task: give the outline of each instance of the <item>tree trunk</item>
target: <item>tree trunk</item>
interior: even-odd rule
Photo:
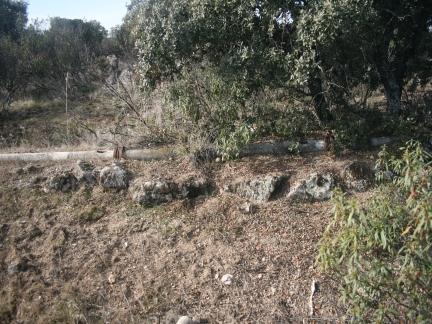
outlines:
[[[321,122],[325,123],[332,120],[334,118],[330,112],[327,101],[324,95],[321,78],[315,76],[310,79],[308,84],[310,92],[313,98],[313,100],[315,111],[318,117]]]
[[[383,78],[383,82],[387,104],[388,111],[393,114],[399,114],[401,110],[402,83],[402,81],[397,78],[393,73],[389,73]]]

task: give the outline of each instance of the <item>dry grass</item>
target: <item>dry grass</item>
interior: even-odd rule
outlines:
[[[342,322],[344,313],[337,304],[337,295],[330,280],[321,274],[315,266],[316,246],[331,215],[331,203],[294,204],[282,196],[274,201],[261,205],[254,214],[242,214],[237,207],[244,201],[233,195],[215,192],[210,198],[176,202],[153,208],[146,208],[133,204],[125,193],[104,192],[98,187],[69,194],[46,193],[37,185],[28,185],[40,173],[17,175],[14,170],[21,165],[16,163],[0,165],[0,257],[0,319],[7,322],[72,323],[123,322],[138,323],[164,320],[173,315],[191,315],[206,319],[213,323],[300,322],[308,317],[308,302],[312,280],[319,280],[320,288],[315,297],[315,316],[324,320],[311,322]],[[219,185],[238,177],[280,171],[291,176],[291,181],[314,170],[333,169],[337,171],[348,160],[308,155],[303,157],[282,157],[250,158],[206,168],[207,174]],[[172,178],[198,171],[185,160],[143,163],[130,161],[127,166],[136,174],[151,178],[163,177]],[[51,175],[56,168],[66,169],[73,168],[73,162],[61,164],[43,163],[42,175]],[[9,273],[7,268],[12,264],[25,261],[27,267],[25,272]],[[228,272],[234,276],[233,286],[224,286],[219,279]],[[367,154],[356,158],[369,161]]]

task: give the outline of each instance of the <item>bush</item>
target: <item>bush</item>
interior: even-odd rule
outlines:
[[[216,145],[226,159],[237,157],[240,148],[251,140],[252,127],[250,122],[254,113],[252,108],[246,106],[247,89],[243,81],[231,78],[225,78],[209,68],[203,69],[196,67],[183,73],[181,77],[170,84],[168,100],[173,109],[173,118],[177,118],[177,128],[179,123],[186,129],[189,142],[198,142],[208,146]],[[178,109],[177,113],[174,109]]]
[[[430,126],[424,117],[421,121],[413,111],[400,116],[382,112],[377,109],[366,109],[353,106],[346,106],[335,110],[335,119],[332,125],[330,125],[334,132],[336,141],[335,146],[337,152],[346,148],[355,149],[363,149],[368,147],[370,138],[373,137],[388,136],[397,138],[401,140],[415,139],[423,141],[428,138],[424,134],[430,134]]]
[[[326,231],[320,245],[318,261],[323,268],[333,274],[340,286],[343,302],[348,308],[349,314],[354,322],[392,322],[407,321],[424,322],[432,317],[432,181],[431,156],[416,142],[408,142],[407,146],[403,148],[401,157],[397,158],[384,151],[381,155],[377,165],[383,170],[389,170],[397,174],[392,184],[382,184],[375,196],[365,207],[361,207],[359,201],[354,199],[350,200],[340,192],[334,194],[334,217]]]

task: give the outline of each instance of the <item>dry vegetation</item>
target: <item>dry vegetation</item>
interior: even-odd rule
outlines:
[[[337,307],[337,293],[329,279],[320,274],[315,265],[316,246],[331,215],[331,203],[293,204],[282,195],[275,200],[262,205],[252,214],[241,213],[239,206],[244,202],[241,198],[225,193],[215,192],[210,197],[172,203],[152,208],[144,208],[131,203],[125,192],[104,192],[99,188],[82,188],[76,193],[65,194],[44,192],[38,182],[58,168],[66,169],[75,167],[72,162],[61,165],[48,163],[21,175],[15,171],[24,165],[1,164],[0,191],[1,210],[0,257],[0,318],[2,322],[39,323],[153,322],[175,320],[177,315],[189,315],[215,322],[300,322],[309,318],[309,299],[311,282],[315,279],[319,282],[319,289],[315,297],[315,316],[318,322],[343,322],[344,310]],[[295,178],[315,170],[332,169],[336,171],[351,157],[336,159],[330,156],[306,156],[302,157],[268,157],[242,159],[236,162],[214,165],[205,170],[219,186],[239,176],[283,172]],[[136,174],[153,178],[162,175],[173,178],[188,172],[199,172],[186,160],[147,163],[128,162],[128,168]],[[227,287],[221,283],[221,277],[228,273],[234,276],[233,284]],[[371,160],[366,155],[362,160]]]

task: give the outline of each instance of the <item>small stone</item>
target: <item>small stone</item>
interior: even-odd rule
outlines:
[[[233,275],[229,274],[225,274],[221,279],[221,282],[225,285],[231,285],[233,281]]]
[[[249,202],[245,202],[245,203],[239,206],[239,209],[242,213],[247,214],[253,214],[256,210],[256,206],[252,204]]]
[[[177,324],[195,324],[195,320],[194,322],[193,319],[187,316],[182,316],[182,318],[181,316],[177,322]]]
[[[116,280],[116,279],[115,275],[111,273],[112,274],[109,274],[108,278],[108,282],[111,284],[115,284]]]

